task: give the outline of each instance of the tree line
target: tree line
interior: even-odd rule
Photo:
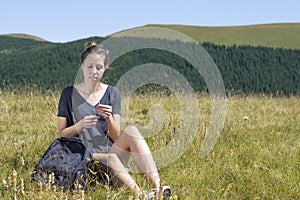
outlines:
[[[287,96],[300,94],[300,50],[263,47],[243,46],[231,46],[217,45],[210,43],[200,43],[201,46],[211,58],[217,67],[222,77],[226,92],[232,94],[248,94],[253,93],[281,95]],[[61,88],[74,83],[79,69],[79,60],[80,54],[86,42],[93,41],[99,43],[103,42],[107,38],[97,37],[93,37],[66,43],[61,43],[41,42],[28,39],[15,38],[4,36],[0,36],[0,88],[5,88],[12,86],[35,85],[44,89],[55,88]],[[105,72],[105,82],[112,85],[116,84],[120,77],[134,67],[148,63],[159,63],[173,68],[186,78],[196,92],[209,92],[204,79],[195,68],[191,62],[175,53],[161,49],[150,48],[139,49],[128,52],[112,61],[110,69]],[[121,50],[128,45],[143,43],[152,44],[159,43],[163,43],[180,51],[186,47],[186,43],[179,41],[169,41],[162,39],[131,38],[122,43],[118,46],[113,48]],[[184,50],[192,55],[193,47]],[[111,54],[115,53],[110,51]]]

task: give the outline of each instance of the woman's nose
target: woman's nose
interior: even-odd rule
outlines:
[[[97,71],[96,67],[94,67],[93,66],[92,71],[93,74],[97,73]]]

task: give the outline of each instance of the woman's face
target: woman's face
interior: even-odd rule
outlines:
[[[92,82],[100,82],[102,78],[104,72],[106,68],[104,60],[104,57],[105,56],[94,53],[87,56],[84,61],[81,65],[82,68],[85,81]]]

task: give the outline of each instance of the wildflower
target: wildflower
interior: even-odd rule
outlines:
[[[14,191],[17,191],[17,173],[14,169],[12,174],[13,178],[13,187]]]
[[[23,178],[20,178],[21,182],[21,193],[24,197],[25,194],[24,189],[24,182]]]
[[[245,121],[250,119],[249,118],[248,116],[244,116],[243,118]]]
[[[9,186],[6,180],[4,179],[3,178],[2,182],[4,186],[5,190],[8,190]]]
[[[25,165],[25,161],[23,155],[21,158],[21,166],[24,167]]]

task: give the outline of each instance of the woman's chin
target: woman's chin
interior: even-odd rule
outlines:
[[[92,77],[88,79],[90,80],[88,81],[93,82],[99,82],[99,79],[97,78]]]
[[[88,79],[86,82],[87,84],[96,85],[98,82],[99,84],[99,82],[98,78],[97,80],[92,79]]]

